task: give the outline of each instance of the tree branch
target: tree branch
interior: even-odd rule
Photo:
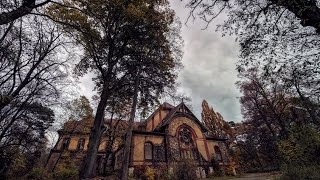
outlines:
[[[44,5],[50,2],[51,2],[51,0],[47,0],[41,3],[37,4],[36,5],[36,0],[24,0],[21,6],[16,9],[12,10],[13,11],[5,12],[0,14],[0,25],[8,24],[8,23],[12,22],[17,19],[28,14],[32,12],[32,10],[36,8]]]

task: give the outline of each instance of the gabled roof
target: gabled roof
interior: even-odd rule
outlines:
[[[178,106],[174,107],[165,117],[158,125],[154,130],[155,131],[159,131],[170,123],[173,118],[174,117],[180,115],[189,117],[192,120],[199,125],[204,132],[208,131],[206,127],[201,123],[191,111],[182,101]]]
[[[78,121],[72,120],[68,121],[64,123],[63,129],[59,130],[60,133],[75,134],[89,134],[92,127],[93,127],[94,121],[94,117],[89,117]],[[104,119],[104,124],[108,124],[112,126],[110,127],[115,127],[113,126],[118,125],[124,128],[127,128],[128,124],[128,120],[122,119],[112,119],[114,120],[108,119]],[[134,122],[133,126],[134,130],[139,129],[139,127],[142,123],[135,121]]]
[[[149,116],[145,121],[141,122],[142,124],[146,125],[147,122],[152,119],[153,116],[162,109],[165,110],[171,110],[176,107],[174,107],[174,106],[166,102],[165,102],[162,104],[150,115]]]
[[[86,134],[90,133],[90,130],[93,125],[94,121],[94,117],[87,117],[85,118],[77,121],[75,120],[70,120],[64,123],[63,128],[63,129],[57,131],[61,133],[63,133],[62,132],[70,134],[77,133]]]
[[[162,104],[162,108],[170,110],[174,108],[174,106],[166,102],[165,102]]]

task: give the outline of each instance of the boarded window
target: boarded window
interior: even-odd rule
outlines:
[[[152,148],[153,150],[152,145],[152,143],[148,142],[146,143],[145,143],[144,147],[144,151],[145,159],[148,160],[152,160],[153,155]]]
[[[83,150],[84,149],[85,139],[81,138],[80,140],[79,138],[77,149],[79,150]]]
[[[158,162],[165,161],[165,148],[163,144],[159,145],[153,145],[153,154],[154,152],[153,160]]]
[[[222,154],[220,148],[217,146],[215,146],[214,149],[215,153],[215,157],[217,161],[221,162],[222,160]]]

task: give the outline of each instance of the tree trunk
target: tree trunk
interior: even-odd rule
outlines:
[[[313,123],[318,124],[320,124],[320,122],[318,120],[317,116],[315,115],[315,111],[316,112],[312,106],[313,105],[309,106],[310,101],[304,96],[300,90],[299,85],[298,87],[297,83],[293,84],[295,85],[295,88],[299,96],[302,101],[303,104],[307,110],[307,111],[309,114],[313,122]]]
[[[112,153],[112,148],[115,140],[114,135],[112,135],[110,134],[108,138],[108,142],[106,143],[108,143],[106,149],[105,156],[105,160],[106,162],[104,167],[103,168],[103,173],[104,177],[106,175],[107,165],[109,157]]]
[[[122,169],[121,180],[127,180],[128,178],[129,159],[130,158],[131,142],[133,126],[136,110],[137,103],[138,97],[139,78],[139,75],[137,75],[135,82],[134,92],[133,99],[133,103],[131,109],[130,116],[128,124],[128,131],[127,131],[125,143],[124,148],[124,152],[122,164]]]
[[[106,86],[105,86],[102,92],[100,101],[97,110],[93,126],[90,133],[87,153],[85,157],[81,172],[80,173],[80,178],[89,178],[93,176],[94,174],[94,169],[96,161],[98,150],[100,144],[100,140],[102,129],[104,118],[104,114],[107,103],[108,97],[108,91]]]
[[[268,121],[266,116],[263,112],[261,108],[261,107],[256,100],[254,102],[259,114],[260,114],[264,122],[267,126],[269,130],[272,134],[273,137],[276,137],[275,133],[272,128],[271,125],[272,124]]]

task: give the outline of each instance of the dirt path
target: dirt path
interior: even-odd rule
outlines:
[[[240,180],[248,180],[246,179],[253,180],[271,180],[275,178],[278,174],[272,173],[253,173],[251,174],[245,174],[245,175],[238,178],[233,179],[236,180],[234,179]]]

